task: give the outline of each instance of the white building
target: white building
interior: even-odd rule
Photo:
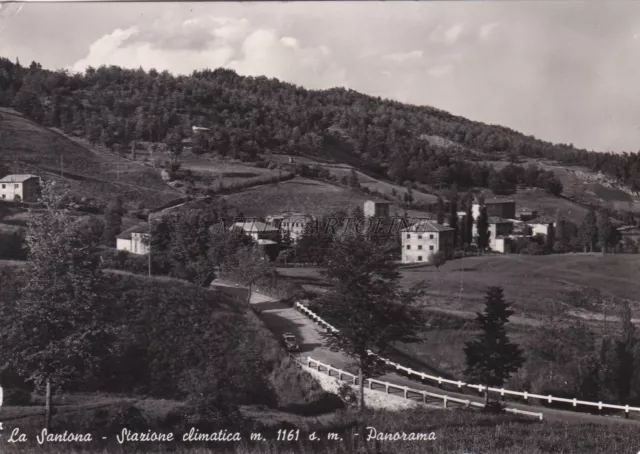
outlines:
[[[514,226],[514,222],[508,219],[504,219],[499,217],[489,217],[488,220],[489,242],[489,248],[493,251],[503,253],[509,253],[510,236],[513,232]],[[472,232],[474,238],[478,236],[477,222],[474,222]]]
[[[38,194],[40,183],[39,177],[29,174],[14,174],[12,175],[8,175],[0,179],[0,199],[9,201],[36,202],[38,198]]]
[[[367,200],[364,204],[364,209],[363,209],[365,217],[389,217],[390,209],[390,202],[386,202]]]
[[[422,220],[417,223],[401,231],[402,255],[401,259],[403,263],[428,262],[431,255],[439,251],[444,251],[448,256],[454,251],[454,229],[448,226],[429,220]]]
[[[148,230],[149,228],[148,224],[143,223],[126,230],[117,236],[116,245],[116,249],[127,251],[133,253],[133,254],[144,255],[148,254],[149,248],[148,240],[149,236]]]
[[[259,242],[259,240],[267,240],[275,242],[278,241],[280,233],[279,229],[268,225],[260,221],[246,221],[244,222],[235,222],[229,229],[230,231],[237,230],[241,231],[252,238],[254,241]]]
[[[550,220],[546,222],[540,219],[535,221],[533,221],[526,224],[531,228],[531,235],[534,236],[537,234],[540,234],[546,236],[549,234],[549,229],[550,223],[553,228],[555,228],[555,222]]]
[[[306,231],[307,227],[313,223],[315,219],[312,215],[300,213],[288,212],[277,215],[271,215],[266,217],[266,222],[267,226],[278,229],[283,237],[287,233],[291,239],[292,243],[296,243]]]

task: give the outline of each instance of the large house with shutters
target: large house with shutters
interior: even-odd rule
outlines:
[[[455,229],[443,224],[439,224],[435,221],[426,219],[418,222],[407,228],[401,230],[402,253],[401,258],[402,263],[411,263],[428,262],[430,257],[436,252],[443,251],[450,257],[454,250],[454,241]]]

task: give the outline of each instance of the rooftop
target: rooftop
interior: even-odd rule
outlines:
[[[127,229],[121,233],[116,237],[119,239],[131,239],[133,233],[147,233],[149,229],[149,227],[148,223],[142,223]]]
[[[514,222],[510,220],[498,217],[489,217],[488,219],[488,223],[491,224],[511,224]]]
[[[417,222],[409,227],[401,230],[401,231],[406,232],[432,232],[451,231],[456,230],[448,226],[441,224],[439,224],[435,221],[425,219]]]
[[[274,232],[279,230],[277,228],[271,227],[260,221],[248,221],[244,222],[237,222],[232,225],[230,229],[238,228],[243,230],[246,232]]]
[[[364,203],[371,203],[379,205],[391,205],[391,202],[385,201],[380,201],[368,200]]]
[[[555,219],[551,217],[547,216],[541,216],[529,221],[527,224],[531,225],[540,224],[547,225],[550,223],[555,223]]]
[[[510,203],[515,203],[515,201],[511,199],[497,198],[488,198],[484,200],[485,205],[497,204]]]
[[[0,179],[0,182],[7,183],[20,183],[32,178],[39,178],[35,175],[29,174],[10,174],[12,175],[7,175],[4,177]]]

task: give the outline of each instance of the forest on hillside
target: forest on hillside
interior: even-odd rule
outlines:
[[[168,72],[125,69],[114,66],[87,69],[84,74],[45,70],[35,61],[28,67],[0,57],[0,106],[13,107],[28,117],[46,126],[59,127],[66,133],[80,136],[118,151],[126,150],[133,141],[161,144],[177,155],[182,151],[184,138],[191,138],[191,126],[210,128],[211,133],[193,135],[192,152],[214,154],[250,161],[260,154],[278,153],[319,157],[341,161],[401,183],[416,182],[440,186],[456,184],[460,187],[493,187],[499,192],[512,184],[517,172],[522,180],[524,168],[497,172],[479,161],[486,160],[505,160],[514,163],[523,158],[554,160],[566,165],[582,165],[605,174],[635,190],[640,190],[640,155],[636,153],[599,153],[578,149],[566,144],[554,144],[521,134],[507,128],[475,122],[429,107],[414,106],[370,96],[341,88],[315,91],[264,77],[243,77],[228,69],[195,71],[189,76],[174,76]],[[551,172],[546,172],[535,185],[557,194],[563,190]]]

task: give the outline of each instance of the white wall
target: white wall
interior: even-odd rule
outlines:
[[[131,252],[131,240],[129,239],[117,239],[117,250],[122,250]]]
[[[144,255],[148,254],[149,250],[149,245],[144,243],[144,238],[148,238],[148,233],[132,233],[131,248],[131,252],[135,254]]]
[[[24,201],[23,192],[23,183],[4,182],[0,184],[0,199],[12,201],[15,199],[15,196],[19,196]]]
[[[413,263],[428,262],[430,256],[439,250],[439,232],[401,232],[402,246],[402,263]],[[411,249],[406,249],[408,245]],[[418,249],[421,245],[422,249]],[[422,260],[418,260],[421,256]]]

